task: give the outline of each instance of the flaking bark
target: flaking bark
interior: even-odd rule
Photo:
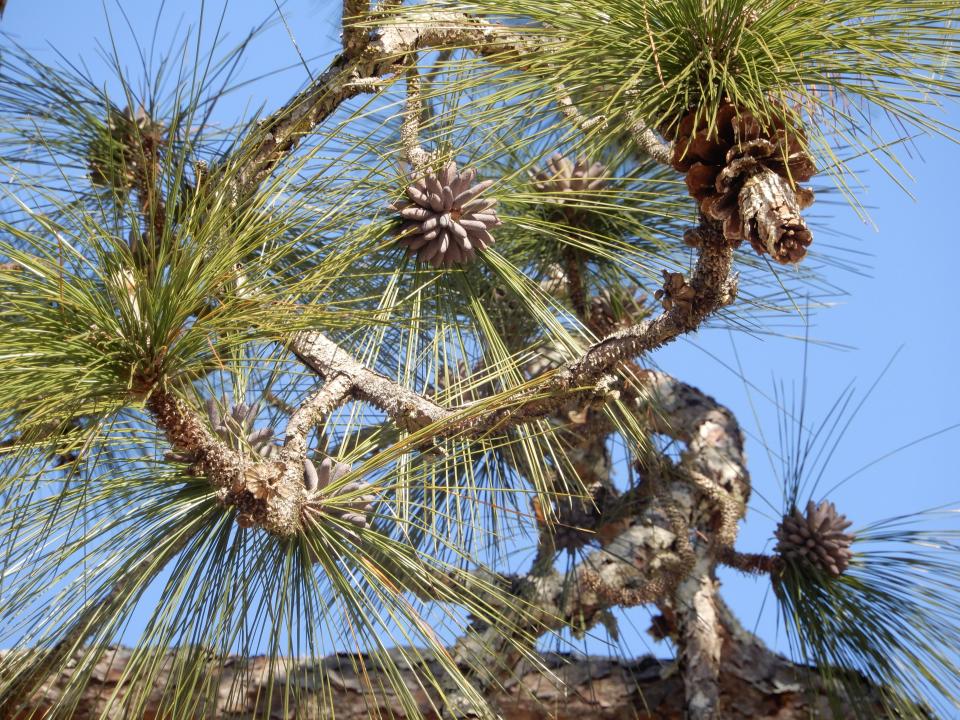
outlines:
[[[684,687],[673,663],[648,656],[630,660],[550,654],[542,658],[552,677],[524,663],[488,697],[504,720],[682,720],[684,716]],[[297,663],[276,669],[271,693],[269,659],[235,657],[212,662],[208,700],[197,708],[196,718],[267,718],[274,720],[314,720],[335,707],[337,720],[366,720],[371,717],[405,718],[390,683],[372,658],[353,655],[332,655],[320,661]],[[742,643],[726,636],[723,643],[718,690],[724,720],[806,720],[831,717],[828,693],[819,677],[806,666],[797,665],[755,643]],[[162,717],[162,708],[176,688],[169,681],[170,655],[158,660],[164,669],[153,688],[131,686],[124,682],[124,669],[130,661],[130,650],[113,649],[102,655],[77,705],[73,720],[152,720]],[[394,655],[402,681],[412,689],[425,720],[440,720],[434,708],[441,706],[436,695],[422,691],[418,676],[442,673],[430,663],[412,668],[397,651]],[[75,662],[48,678],[26,709],[11,718],[18,720],[37,719],[61,696],[74,669]],[[148,697],[143,713],[134,718],[122,712],[123,697],[135,691]],[[877,694],[865,697],[859,708],[862,716],[886,719]],[[852,710],[839,703],[839,711],[853,717]],[[367,693],[368,682],[378,689],[376,694]]]

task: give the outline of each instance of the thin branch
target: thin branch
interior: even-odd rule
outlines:
[[[346,401],[352,388],[352,381],[347,376],[334,376],[320,388],[313,392],[300,408],[295,411],[288,421],[284,435],[284,460],[294,463],[301,462],[305,459],[307,450],[307,439],[312,429],[322,422],[330,413]]]
[[[406,73],[406,102],[400,132],[401,143],[404,149],[404,153],[413,170],[414,177],[424,177],[429,171],[432,158],[432,154],[424,150],[420,144],[420,122],[423,111],[423,100],[421,90],[421,81],[415,55],[412,56]]]
[[[370,35],[370,40],[361,51],[354,54],[340,53],[317,79],[261,123],[220,166],[236,186],[239,198],[245,197],[264,181],[284,158],[298,147],[302,139],[333,113],[342,103],[364,92],[374,91],[380,87],[378,79],[401,72],[408,55],[422,48],[467,48],[481,55],[494,59],[507,53],[517,53],[526,40],[511,29],[455,12],[413,9],[375,28],[357,27]]]
[[[536,379],[518,390],[501,393],[493,403],[490,399],[451,410],[362,365],[330,339],[316,331],[302,331],[293,337],[290,347],[303,363],[324,377],[331,373],[347,375],[353,381],[355,395],[387,413],[400,428],[418,430],[431,423],[440,423],[435,436],[466,435],[476,437],[492,431],[500,431],[548,415],[577,397],[602,397],[613,390],[615,379],[611,375],[621,363],[670,342],[680,335],[695,329],[710,315],[733,300],[736,286],[730,275],[733,251],[727,247],[708,244],[702,249],[691,282],[696,294],[691,313],[677,305],[654,319],[620,330],[593,344],[577,359]]]
[[[731,548],[724,548],[718,555],[718,562],[747,574],[758,575],[766,574],[771,575],[778,573],[782,567],[782,561],[779,556],[760,553],[745,553],[736,551]]]
[[[348,398],[353,384],[347,376],[333,376],[296,411],[288,422],[285,444],[278,461],[254,462],[243,454],[232,450],[209,430],[199,414],[187,403],[165,388],[155,387],[145,403],[158,427],[164,431],[172,447],[191,458],[193,470],[205,476],[217,492],[217,500],[225,505],[236,507],[244,525],[255,525],[277,536],[289,536],[299,532],[302,522],[302,510],[310,495],[304,483],[304,465],[306,457],[306,439],[311,429],[326,415]]]
[[[569,92],[566,87],[561,81],[555,85],[555,89],[558,95],[557,103],[562,113],[582,132],[586,134],[598,128],[606,127],[607,121],[603,115],[596,115],[589,118],[583,115],[574,102]]]
[[[199,414],[186,402],[164,387],[154,387],[144,404],[159,428],[164,432],[169,443],[174,449],[191,457],[197,470],[203,474],[214,487],[223,490],[242,487],[248,464],[243,456],[230,448],[210,431]]]
[[[659,138],[654,131],[641,121],[637,120],[631,123],[629,127],[632,136],[640,148],[655,161],[661,164],[670,165],[673,154],[673,146]]]

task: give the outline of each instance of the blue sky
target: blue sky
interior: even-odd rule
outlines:
[[[900,154],[913,179],[900,175],[912,198],[882,173],[863,162],[861,202],[870,209],[872,226],[837,198],[813,207],[817,243],[837,245],[851,258],[855,253],[864,265],[861,274],[832,269],[828,278],[848,293],[833,307],[819,312],[811,322],[808,352],[808,418],[821,418],[850,381],[866,391],[900,347],[898,356],[853,422],[832,458],[821,487],[825,489],[895,448],[960,423],[960,381],[957,376],[958,324],[954,311],[958,295],[960,256],[957,227],[959,147],[943,137],[922,137]],[[724,330],[706,330],[655,354],[657,365],[709,393],[736,413],[745,429],[756,497],[739,545],[745,549],[761,549],[777,521],[763,496],[779,508],[780,489],[762,438],[777,446],[777,411],[772,400],[775,383],[799,389],[804,361],[804,342],[795,338],[731,334]],[[864,471],[829,496],[858,525],[903,513],[960,501],[954,457],[960,431],[952,429],[895,454]],[[98,43],[108,44],[108,17],[120,52],[135,75],[140,63],[128,27],[116,4],[95,1],[10,0],[0,28],[37,53],[54,57],[54,48],[70,61],[84,56],[95,74]],[[243,88],[220,109],[226,117],[242,114],[244,107],[277,107],[304,81],[306,73],[285,27],[278,23],[249,50],[241,75],[255,76],[284,67],[289,69]],[[336,47],[340,3],[316,0],[292,0],[284,6],[289,27],[311,70],[318,71]],[[727,598],[749,625],[755,620],[766,593],[767,582],[724,576]],[[274,9],[273,2],[233,2],[223,22],[232,40],[239,41],[253,24]],[[194,0],[167,1],[156,39],[163,46],[179,23],[196,23],[200,4]],[[146,47],[153,40],[157,2],[121,2],[131,27]],[[768,640],[776,635],[770,601],[759,627]],[[960,126],[960,112],[955,105],[944,109],[944,119]],[[210,2],[207,22],[216,22],[220,4]],[[753,388],[747,387],[736,370],[738,359]],[[634,634],[627,644],[642,643],[642,635]],[[638,631],[646,626],[643,616],[636,619]]]

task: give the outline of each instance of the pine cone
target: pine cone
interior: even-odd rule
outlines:
[[[616,286],[612,288],[604,288],[596,295],[591,298],[589,319],[591,327],[600,334],[605,335],[617,329],[628,327],[638,323],[650,315],[650,309],[647,305],[647,296],[643,294],[636,296],[636,288],[625,288],[621,286]]]
[[[118,192],[126,192],[146,178],[151,166],[156,163],[159,149],[164,143],[165,127],[153,120],[141,106],[135,113],[129,107],[119,111],[111,107],[108,112],[106,133],[93,140],[88,149],[88,166],[92,183],[99,186],[111,187]]]
[[[844,531],[852,524],[845,516],[838,513],[833,503],[825,501],[816,506],[811,499],[807,505],[805,515],[796,508],[789,514],[784,516],[776,531],[778,542],[774,550],[785,560],[805,561],[836,577],[840,576],[847,568],[853,555],[850,549],[855,536]]]
[[[560,153],[556,153],[547,160],[547,170],[539,170],[534,173],[534,186],[539,192],[555,194],[576,193],[582,193],[602,189],[608,182],[606,176],[607,170],[606,166],[600,163],[591,163],[585,158],[580,158],[574,164]],[[565,201],[561,196],[558,201]]]
[[[233,451],[243,453],[249,452],[265,460],[272,460],[280,454],[281,446],[274,441],[275,431],[268,427],[257,429],[255,423],[261,407],[259,402],[249,405],[242,403],[234,405],[229,403],[225,396],[220,402],[210,397],[205,404],[211,428],[215,435]],[[312,460],[304,458],[304,484],[309,490],[316,482],[318,472]],[[175,451],[165,453],[165,460],[173,462],[195,464],[197,459],[191,454]]]
[[[816,171],[812,158],[804,151],[804,137],[800,131],[785,125],[783,118],[775,117],[764,125],[749,112],[725,101],[718,110],[714,129],[708,133],[708,123],[700,110],[689,111],[671,135],[676,135],[672,165],[677,171],[686,173],[686,182],[690,195],[697,200],[704,215],[722,223],[724,237],[734,248],[747,238],[759,254],[771,251],[741,216],[741,191],[749,179],[766,171],[771,171],[784,179],[789,190],[795,194],[795,204],[801,209],[813,203],[813,192],[798,187],[796,183],[808,181]],[[798,262],[804,255],[813,237],[804,226],[789,234],[782,243],[790,247],[775,247],[772,256],[780,263]]]
[[[334,483],[349,472],[351,468],[349,464],[338,462],[328,457],[323,460],[307,487],[313,494],[306,506],[306,511],[315,515],[324,514],[342,519],[360,529],[368,527],[373,505],[377,498],[375,494],[363,492],[372,486],[360,481],[351,482],[332,492],[322,492],[330,483]],[[346,501],[336,502],[338,497],[350,495],[355,493],[362,493]]]
[[[580,158],[574,163],[557,152],[547,160],[547,170],[537,170],[533,176],[533,185],[538,192],[550,195],[544,200],[548,205],[548,212],[559,216],[559,220],[572,227],[582,226],[590,217],[585,212],[581,201],[586,194],[599,190],[607,185],[607,167],[600,163],[591,163],[585,158]]]
[[[593,541],[597,540],[596,529],[608,505],[609,494],[607,489],[602,486],[591,488],[591,498],[569,497],[559,499],[554,503],[553,540],[555,548],[573,553]],[[539,523],[545,525],[546,521],[538,501],[534,501],[534,511]]]
[[[400,201],[389,206],[390,210],[398,211],[405,222],[398,241],[417,254],[418,261],[431,263],[435,267],[464,264],[475,259],[476,253],[495,243],[489,229],[502,224],[494,209],[497,199],[482,199],[478,197],[494,182],[489,180],[475,184],[476,172],[472,168],[459,173],[455,162],[451,161],[439,175],[429,173],[409,186],[405,192],[411,201]]]
[[[674,306],[678,307],[683,314],[690,314],[693,309],[693,302],[695,298],[695,291],[686,281],[682,273],[673,273],[663,270],[664,284],[663,288],[655,293],[655,298],[660,301],[665,311],[670,311]]]

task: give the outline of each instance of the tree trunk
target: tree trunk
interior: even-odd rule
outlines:
[[[591,720],[634,719],[682,720],[684,709],[683,680],[674,663],[649,657],[632,660],[550,654],[542,657],[554,678],[523,665],[491,700],[504,720]],[[357,655],[332,655],[317,663],[298,663],[293,669],[276,671],[273,693],[267,692],[268,658],[228,660],[220,677],[211,679],[215,687],[208,706],[198,709],[196,717],[293,719],[327,717],[333,708],[338,720],[358,720],[374,717],[405,717],[401,704],[389,690],[380,690],[375,697],[363,690],[369,684],[381,688],[391,687],[389,681],[380,682],[375,660],[365,657],[362,672],[356,667]],[[817,673],[773,653],[757,641],[731,642],[728,636],[724,644],[720,677],[720,717],[732,719],[806,720],[831,716],[828,696]],[[122,702],[132,689],[124,683],[124,671],[131,657],[130,651],[121,647],[103,654],[71,718],[81,720],[104,717],[129,719]],[[443,677],[440,668],[411,668],[397,652],[395,659],[425,718],[437,718],[437,697],[426,694],[416,676]],[[38,719],[58,700],[71,674],[71,670],[50,678],[15,720]],[[174,691],[167,672],[161,672],[139,717],[149,720],[162,719],[165,701]],[[878,703],[872,711],[869,702],[858,702],[863,717],[886,718]],[[842,709],[839,718],[854,715]]]

